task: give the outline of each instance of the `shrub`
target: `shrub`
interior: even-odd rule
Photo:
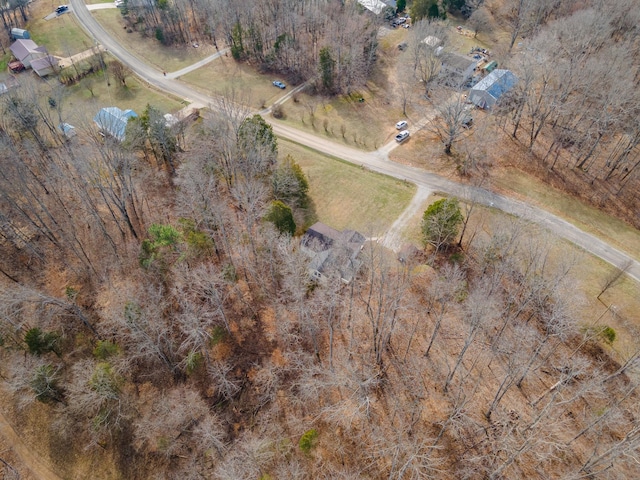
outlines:
[[[288,234],[292,236],[295,235],[296,227],[291,208],[279,200],[272,201],[271,207],[265,218],[265,220],[272,222],[281,234]]]
[[[308,454],[310,453],[311,449],[315,446],[318,435],[318,431],[314,429],[310,429],[304,433],[301,437],[299,441],[299,447],[303,453]]]
[[[277,119],[281,119],[285,118],[284,109],[282,105],[280,104],[274,104],[272,108],[271,113],[273,117]]]
[[[93,355],[98,359],[102,360],[106,360],[108,357],[116,355],[119,353],[119,349],[118,345],[112,342],[108,341],[101,341],[99,340],[96,345],[93,351]]]
[[[600,336],[607,344],[612,345],[616,338],[616,333],[614,329],[608,326],[605,326],[600,333]]]
[[[56,353],[59,356],[58,346],[59,336],[56,332],[42,332],[39,328],[35,327],[26,332],[24,340],[30,353],[37,355],[41,355],[45,353],[52,352]]]

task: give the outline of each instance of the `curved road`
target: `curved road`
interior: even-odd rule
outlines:
[[[467,186],[451,181],[440,176],[412,167],[395,163],[388,159],[388,152],[396,146],[392,143],[374,152],[363,152],[331,141],[277,122],[271,121],[275,134],[328,155],[363,166],[371,170],[413,183],[428,190],[441,192],[492,207],[541,225],[560,237],[564,238],[617,267],[621,267],[632,259],[632,265],[626,270],[629,276],[640,283],[640,263],[626,254],[594,236],[583,231],[571,224],[537,207],[477,187]],[[210,106],[214,99],[193,89],[178,80],[164,77],[162,73],[130,53],[111,37],[93,17],[82,0],[70,0],[75,15],[90,35],[146,82],[201,107]]]

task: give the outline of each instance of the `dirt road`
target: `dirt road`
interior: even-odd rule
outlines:
[[[62,480],[62,478],[55,474],[51,468],[36,454],[32,448],[25,444],[0,410],[0,434],[7,442],[11,447],[15,453],[36,479],[41,480]]]

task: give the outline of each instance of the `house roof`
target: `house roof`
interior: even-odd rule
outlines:
[[[35,52],[46,53],[46,47],[39,47],[33,40],[29,39],[19,39],[14,42],[10,47],[11,51],[17,59],[21,61],[26,58],[31,54]]]
[[[518,80],[514,74],[508,70],[502,69],[495,69],[473,87],[472,91],[485,91],[494,98],[497,99],[514,86]]]
[[[310,269],[322,273],[332,266],[340,272],[341,278],[346,281],[350,281],[358,267],[359,263],[356,258],[366,240],[364,236],[358,232],[353,230],[338,231],[325,224],[318,222],[310,227],[305,233],[302,239],[302,245],[311,256]]]
[[[432,47],[436,47],[441,41],[441,39],[437,37],[430,35],[423,39],[421,43],[423,43]]]
[[[67,123],[60,123],[58,126],[59,129],[65,137],[69,139],[75,136],[77,133],[74,126]]]
[[[31,64],[32,69],[38,73],[43,70],[46,70],[50,68],[58,66],[58,60],[54,57],[50,55],[37,59],[33,60]]]
[[[358,3],[368,10],[376,14],[380,14],[387,6],[383,1],[379,0],[358,0]]]
[[[100,110],[93,119],[100,129],[108,133],[112,136],[121,141],[125,139],[125,131],[127,123],[130,118],[134,118],[138,116],[132,109],[123,110],[117,107],[105,107]]]
[[[450,70],[454,71],[461,74],[465,73],[471,66],[476,67],[479,61],[468,57],[467,57],[453,53],[447,53],[443,58],[443,65]]]

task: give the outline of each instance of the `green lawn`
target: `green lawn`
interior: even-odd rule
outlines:
[[[122,109],[133,109],[136,113],[141,114],[149,103],[164,112],[175,112],[185,106],[181,102],[155,90],[150,88],[134,76],[126,77],[126,88],[121,86],[112,78],[109,87],[103,74],[99,73],[91,76],[81,82],[66,89],[63,105],[63,114],[69,123],[77,122],[85,122],[94,116],[101,107],[116,106]],[[85,85],[89,81],[93,96]]]
[[[365,170],[361,168],[317,153],[299,145],[280,139],[279,150],[281,157],[291,154],[307,176],[310,184],[309,194],[314,204],[318,220],[337,229],[354,228],[367,236],[377,236],[390,227],[410,202],[415,192],[415,187],[392,178]]]
[[[44,17],[52,12],[54,8],[49,4],[35,2],[30,9],[30,19],[26,26],[34,42],[40,45],[45,46],[52,55],[63,57],[67,57],[84,51],[92,47],[94,43],[84,31],[72,13],[67,13],[51,19],[52,20],[44,20]]]
[[[193,48],[188,46],[172,47],[166,47],[154,38],[144,37],[136,32],[129,33],[124,28],[125,24],[119,9],[94,10],[92,14],[112,37],[129,50],[133,54],[148,63],[155,66],[160,70],[170,72],[184,68],[216,52],[213,48],[202,45],[198,48]]]
[[[285,94],[288,90],[282,90],[273,86],[272,82],[276,77],[269,76],[261,74],[249,65],[237,62],[230,56],[221,57],[199,69],[180,77],[183,81],[207,94],[224,95],[234,90],[237,101],[249,105],[254,108],[259,109],[271,104]]]
[[[386,106],[376,98],[372,90],[365,88],[350,97],[345,95],[332,98],[326,98],[302,94],[296,95],[295,101],[291,100],[283,104],[283,111],[285,116],[282,121],[294,127],[320,135],[326,136],[334,141],[367,151],[374,150],[391,140],[395,131],[394,126],[397,120],[401,118],[401,110]],[[358,95],[362,95],[364,102],[358,102]]]

